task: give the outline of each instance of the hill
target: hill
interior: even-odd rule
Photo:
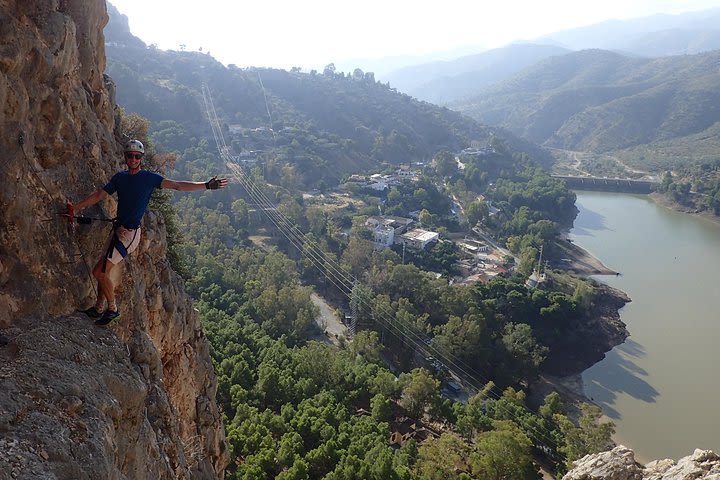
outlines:
[[[474,94],[486,87],[506,79],[525,68],[551,56],[564,54],[570,51],[564,48],[549,45],[535,44],[515,44],[477,54],[461,57],[453,61],[436,62],[412,66],[400,69],[383,76],[392,86],[417,98],[438,104],[445,104]]]
[[[476,54],[445,61],[428,62],[407,66],[379,76],[401,91],[423,100],[445,105],[479,94],[489,86],[509,79],[521,70],[547,58],[585,49],[599,49],[617,52],[630,57],[660,57],[704,53],[720,48],[720,9],[674,15],[657,15],[626,20],[613,20],[552,33],[533,40],[529,43],[518,43]]]
[[[114,25],[118,17],[107,32],[108,71],[118,86],[118,101],[126,110],[139,113],[155,123],[170,120],[182,128],[188,137],[211,137],[201,94],[201,85],[205,82],[213,93],[216,109],[232,140],[233,152],[247,158],[272,157],[277,165],[295,165],[306,187],[335,184],[348,174],[375,169],[379,166],[428,161],[440,150],[458,151],[469,146],[472,141],[484,143],[497,136],[512,150],[527,153],[538,162],[548,165],[551,159],[547,152],[502,129],[485,126],[459,113],[417,100],[375,80],[373,73],[356,69],[352,75],[337,73],[331,64],[322,72],[305,72],[270,69],[240,69],[233,66],[225,67],[208,55],[194,52],[166,51],[140,46],[125,27]]]
[[[587,26],[570,29],[553,33],[541,37],[535,41],[559,45],[572,50],[595,49],[612,50],[635,56],[660,57],[673,55],[702,53],[720,48],[720,8],[710,9],[673,15],[661,14],[624,20],[611,20]]]
[[[657,142],[683,143],[683,139],[709,131],[720,119],[720,103],[716,86],[720,80],[720,50],[703,54],[652,59],[633,58],[602,50],[586,50],[548,59],[522,72],[512,79],[487,90],[481,95],[456,106],[460,110],[483,122],[501,125],[530,140],[546,146],[576,151],[609,152]],[[692,151],[687,151],[689,158],[693,157]]]

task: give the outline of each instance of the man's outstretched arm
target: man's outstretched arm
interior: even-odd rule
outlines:
[[[160,186],[164,189],[171,189],[181,191],[195,191],[207,189],[222,189],[228,184],[228,179],[214,177],[206,182],[177,181],[168,179],[163,179]]]
[[[75,211],[79,211],[89,206],[91,206],[108,197],[109,197],[108,193],[103,189],[99,189],[93,193],[76,204],[74,206]]]

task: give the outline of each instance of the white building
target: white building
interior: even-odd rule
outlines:
[[[383,180],[379,181],[368,184],[366,187],[367,188],[377,191],[383,191],[387,189],[388,189],[388,184]]]
[[[421,229],[415,229],[401,235],[397,238],[396,243],[403,244],[408,247],[418,250],[424,249],[429,245],[439,241],[439,235],[437,232],[433,232]]]
[[[481,253],[485,253],[489,251],[489,246],[479,241],[465,238],[463,241],[458,242],[458,246],[464,251],[472,255],[477,256]]]
[[[373,231],[373,237],[375,248],[381,249],[382,248],[388,248],[394,243],[395,237],[395,230],[392,226],[378,225]]]
[[[394,216],[369,216],[364,224],[373,230],[374,241],[377,248],[384,248],[388,247],[394,243],[396,238],[407,230],[408,226],[414,222],[410,219]]]

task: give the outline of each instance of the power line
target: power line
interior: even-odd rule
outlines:
[[[265,213],[278,230],[300,253],[305,255],[321,273],[350,300],[354,299],[366,308],[372,309],[372,305],[361,296],[353,295],[357,279],[331,259],[327,258],[324,251],[274,206],[255,182],[243,171],[242,167],[233,162],[223,136],[210,91],[207,85],[203,83],[202,90],[206,111],[220,155],[235,175],[235,177],[255,202],[263,207]],[[416,331],[413,325],[399,325],[391,318],[392,312],[378,311],[379,316],[373,315],[373,319],[395,337],[420,351],[423,355],[434,356],[449,372],[460,372],[465,382],[469,383],[473,391],[479,391],[478,378],[484,385],[491,381],[455,356],[435,347],[428,337]],[[534,432],[533,438],[540,444],[557,445],[548,431],[543,432],[527,425],[525,430]],[[487,394],[499,401],[502,397],[491,390]],[[505,409],[508,416],[515,417],[512,411]]]

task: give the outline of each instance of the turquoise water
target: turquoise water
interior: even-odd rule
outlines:
[[[720,245],[720,225],[708,220],[662,208],[645,196],[594,192],[577,192],[579,213],[570,237],[578,244],[596,256],[607,266],[622,273],[620,277],[601,276],[597,279],[628,293],[632,300],[620,313],[630,332],[628,340],[608,353],[605,359],[583,373],[586,394],[594,400],[617,425],[616,441],[634,449],[640,461],[664,458],[678,458],[692,453],[694,448],[712,449],[720,453]]]

